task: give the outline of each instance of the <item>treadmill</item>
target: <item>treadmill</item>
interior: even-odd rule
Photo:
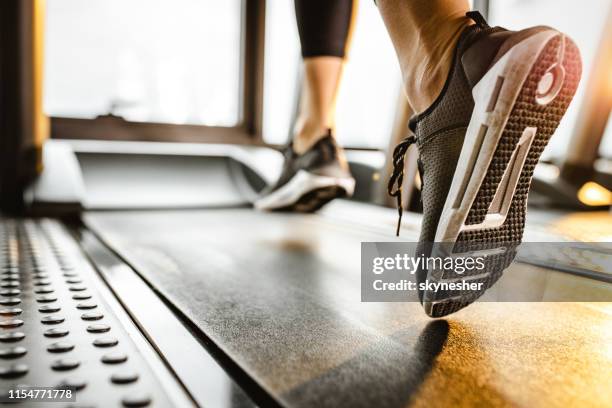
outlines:
[[[2,82],[15,85],[0,94],[2,148],[0,247],[0,399],[23,406],[110,407],[269,407],[542,406],[611,406],[612,319],[610,274],[572,265],[546,264],[546,259],[520,258],[488,294],[490,302],[479,302],[444,319],[429,319],[418,302],[361,303],[360,252],[361,242],[417,241],[421,215],[412,212],[405,215],[400,238],[395,237],[396,210],[368,202],[337,200],[315,214],[259,213],[250,205],[257,191],[276,177],[283,158],[278,151],[268,146],[244,145],[45,139],[45,120],[36,105],[10,103],[36,93],[36,69],[25,76],[2,57]],[[529,217],[525,240],[604,241],[612,218],[608,211],[570,213],[566,211],[532,210]],[[51,405],[51,400],[14,399],[17,390],[32,391],[41,389],[69,390],[71,396]],[[370,168],[349,152],[352,168],[364,174],[357,197],[368,197],[376,188],[366,182],[379,169]],[[5,2],[0,16],[21,12],[17,2]],[[16,51],[2,48],[3,57]],[[2,25],[3,34],[15,34]]]

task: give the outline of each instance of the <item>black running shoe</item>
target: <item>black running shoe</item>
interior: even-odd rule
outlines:
[[[255,203],[257,209],[264,210],[312,212],[317,210],[330,201],[336,198],[352,196],[354,190],[355,182],[349,171],[348,166],[341,149],[336,143],[330,131],[306,152],[300,155],[296,154],[290,143],[284,150],[285,162],[279,179],[276,184],[266,189]]]
[[[534,169],[545,146],[556,129],[574,94],[581,75],[581,63],[578,49],[571,39],[552,28],[540,26],[516,32],[499,27],[490,28],[479,13],[471,12],[466,15],[477,23],[466,28],[457,43],[451,71],[440,95],[427,110],[411,119],[410,126],[415,135],[400,142],[394,153],[394,173],[389,183],[389,193],[397,197],[401,219],[401,183],[404,155],[408,146],[415,142],[419,150],[419,169],[422,181],[423,218],[420,239],[420,256],[445,256],[466,253],[485,257],[487,264],[485,272],[460,277],[466,282],[484,282],[483,291],[497,281],[503,271],[512,261],[523,234],[527,197]],[[425,291],[419,295],[427,314],[436,317],[454,312],[476,300],[483,293],[471,291],[454,293]],[[417,273],[418,281],[448,282],[457,280],[457,274],[449,275],[436,270],[423,270]]]

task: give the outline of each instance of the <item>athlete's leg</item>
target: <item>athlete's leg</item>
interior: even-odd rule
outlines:
[[[335,118],[335,102],[342,74],[346,52],[349,42],[357,5],[355,0],[295,0],[296,17],[302,50],[304,73],[303,88],[298,117],[295,128],[293,147],[296,153],[300,154],[306,151],[320,139],[327,134],[327,129],[333,129]]]
[[[351,196],[354,190],[355,181],[351,175],[342,149],[335,141],[333,133],[336,97],[341,79],[347,45],[349,41],[356,4],[354,0],[294,0],[304,66],[304,77],[301,103],[292,141],[284,150],[285,163],[277,182],[263,191],[259,199],[254,203],[256,208],[264,210],[286,210],[306,212],[314,211],[335,198]]]

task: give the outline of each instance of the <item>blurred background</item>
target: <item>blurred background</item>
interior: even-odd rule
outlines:
[[[6,109],[21,109],[5,116],[23,119],[3,122],[4,134],[14,134],[16,139],[5,146],[6,153],[19,147],[30,160],[20,171],[14,191],[34,180],[42,168],[42,146],[45,139],[70,141],[70,149],[77,153],[80,148],[125,151],[125,142],[165,142],[165,149],[193,149],[185,144],[260,147],[274,152],[290,140],[300,97],[302,71],[293,0],[149,0],[39,0],[22,3],[9,2],[15,13],[33,17],[18,24],[5,12],[7,45],[13,36],[21,42],[21,56],[12,67],[11,62],[20,51],[6,47],[4,82],[15,84],[5,92]],[[612,74],[612,0],[591,0],[588,7],[578,7],[570,0],[473,0],[472,7],[488,17],[491,24],[517,29],[535,25],[550,25],[570,35],[582,50],[583,74],[577,93],[536,170],[530,205],[576,209],[608,207],[612,202]],[[355,200],[394,206],[384,190],[391,169],[390,150],[409,132],[407,123],[412,113],[403,95],[400,73],[393,48],[377,9],[370,0],[358,2],[356,26],[337,103],[337,139],[346,150],[351,170],[357,181]],[[420,189],[414,148],[408,153],[404,205],[410,210],[420,212]],[[251,155],[249,167],[267,168],[263,182],[255,183],[256,191],[275,178],[283,158],[278,157],[262,160]],[[6,162],[3,171],[10,182],[17,164]],[[33,150],[23,141],[34,135]],[[21,98],[25,103],[16,106],[14,98]],[[141,144],[138,149],[149,149],[151,144]]]
[[[337,134],[357,183],[352,200],[335,200],[316,214],[254,212],[252,202],[264,185],[274,182],[284,158],[279,150],[290,138],[300,95],[300,54],[293,0],[0,0],[0,235],[3,315],[0,341],[8,342],[0,357],[16,358],[0,365],[0,384],[64,384],[64,374],[75,373],[81,405],[172,406],[170,398],[191,398],[202,406],[327,406],[342,400],[347,406],[401,406],[406,403],[473,406],[610,406],[611,318],[612,187],[612,0],[474,0],[472,5],[494,24],[516,29],[545,23],[571,35],[582,52],[583,74],[577,94],[536,169],[531,188],[524,241],[566,243],[568,248],[519,255],[515,270],[494,287],[489,300],[517,300],[534,303],[474,305],[449,320],[428,320],[418,302],[361,303],[360,254],[361,242],[418,241],[421,224],[420,186],[414,149],[408,151],[403,189],[404,207],[400,238],[396,238],[397,212],[385,189],[392,166],[389,150],[407,134],[411,112],[403,96],[396,56],[373,1],[360,0],[353,40],[338,101]],[[42,333],[44,323],[62,323],[72,344],[66,368]],[[90,337],[111,329],[83,324],[112,322],[112,346],[131,354],[107,365]],[[114,385],[114,363],[124,364],[140,371],[133,385]],[[61,312],[62,316],[49,322],[38,313]],[[135,399],[127,393],[141,389],[150,393]],[[80,314],[103,309],[105,318]],[[101,305],[88,306],[90,297]]]
[[[130,121],[232,127],[241,122],[242,6],[240,0],[217,1],[213,0],[88,0],[48,0],[46,31],[45,93],[44,104],[46,113],[53,117],[89,119],[110,113]],[[343,145],[358,148],[384,149],[387,145],[400,92],[400,74],[393,49],[377,9],[368,1],[360,1],[357,26],[338,105],[338,137]],[[490,23],[513,29],[542,24],[553,26],[569,34],[578,44],[582,53],[585,73],[577,97],[544,154],[545,160],[561,156],[566,152],[605,26],[609,21],[610,0],[591,0],[588,7],[578,7],[572,0],[491,0],[488,5]],[[263,125],[262,129],[263,141],[273,144],[285,143],[289,134],[299,87],[299,45],[292,0],[267,0],[265,7],[265,40]],[[601,152],[604,157],[612,157],[612,125],[608,124]]]

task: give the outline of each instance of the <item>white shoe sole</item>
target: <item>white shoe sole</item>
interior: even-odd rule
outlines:
[[[341,196],[349,197],[353,195],[355,184],[355,180],[350,177],[331,177],[314,174],[304,170],[299,170],[291,180],[279,189],[261,198],[254,203],[255,209],[270,211],[284,209],[294,209],[300,211],[313,211],[332,199]],[[300,201],[310,194],[312,194],[311,201],[307,203],[303,203],[303,207],[300,207]],[[316,192],[321,192],[320,197],[317,196]]]

